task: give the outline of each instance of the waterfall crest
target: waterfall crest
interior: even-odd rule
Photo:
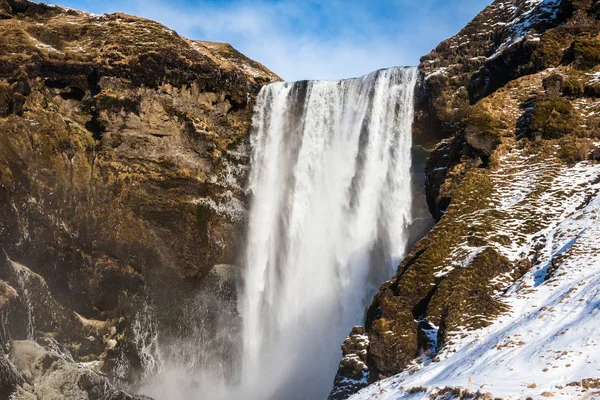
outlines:
[[[240,304],[243,321],[243,346],[241,384],[247,399],[310,399],[325,398],[331,387],[340,356],[339,346],[353,325],[362,323],[365,310],[380,284],[391,277],[405,251],[411,208],[411,126],[413,119],[413,97],[417,72],[415,68],[394,68],[375,72],[361,78],[338,81],[307,81],[271,84],[263,88],[257,100],[251,138],[252,153],[249,186],[252,197],[247,240],[244,288]]]

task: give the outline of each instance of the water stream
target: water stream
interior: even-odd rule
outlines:
[[[416,68],[395,68],[378,71],[364,77],[339,81],[307,81],[271,84],[263,89],[258,98],[253,124],[250,187],[253,198],[249,222],[244,294],[242,299],[243,333],[242,383],[250,399],[324,399],[330,389],[340,357],[340,344],[353,325],[362,323],[364,312],[380,284],[391,277],[405,251],[411,208],[411,131]]]

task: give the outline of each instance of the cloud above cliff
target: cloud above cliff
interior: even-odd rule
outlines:
[[[287,80],[310,79],[335,79],[358,76],[380,68],[401,65],[416,65],[420,56],[426,54],[442,40],[454,34],[492,0],[381,0],[330,1],[304,0],[140,0],[125,1],[58,0],[58,4],[97,13],[120,11],[156,20],[192,39],[228,42],[248,56],[262,63]]]

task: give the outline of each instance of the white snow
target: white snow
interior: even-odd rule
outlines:
[[[540,41],[539,35],[532,34],[533,26],[541,21],[554,19],[561,5],[561,0],[528,0],[523,3],[512,2],[513,4],[508,5],[514,16],[513,20],[507,23],[503,22],[504,29],[508,32],[507,38],[501,45],[497,47],[495,53],[487,59],[492,59],[501,54],[504,50],[525,39],[535,41]],[[497,21],[496,25],[502,24]]]
[[[512,239],[509,246],[493,245],[513,262],[523,258],[538,248],[538,260],[529,272],[496,297],[512,309],[509,313],[500,317],[489,327],[475,331],[458,332],[451,341],[434,359],[429,355],[414,363],[403,373],[366,388],[351,398],[355,400],[376,399],[426,399],[444,387],[472,388],[473,392],[480,390],[505,399],[545,398],[541,393],[551,393],[555,399],[600,398],[576,384],[585,378],[600,378],[600,165],[584,162],[571,167],[558,167],[556,163],[538,163],[516,151],[506,155],[502,165],[508,166],[494,174],[493,180],[511,179],[511,185],[498,185],[493,210],[513,216],[497,229]],[[540,219],[540,228],[524,236],[522,224]],[[408,395],[408,389],[424,386],[428,391]],[[480,249],[470,249],[470,257]]]

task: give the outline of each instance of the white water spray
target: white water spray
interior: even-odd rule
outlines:
[[[413,68],[395,68],[379,71],[358,79],[270,84],[258,96],[253,125],[250,188],[253,198],[248,230],[244,295],[240,306],[243,319],[243,353],[240,385],[246,399],[325,399],[331,387],[340,356],[339,346],[353,325],[362,323],[365,310],[380,284],[392,275],[405,251],[411,206],[410,177],[411,155],[411,126],[413,119],[413,97],[417,71]]]

